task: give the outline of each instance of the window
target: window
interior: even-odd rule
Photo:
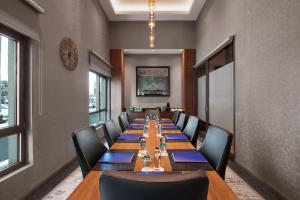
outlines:
[[[25,67],[24,57],[26,41],[23,36],[5,27],[0,24],[0,104],[1,102],[0,109],[0,177],[24,165],[25,161],[25,150],[24,152],[25,142],[24,137],[25,131],[25,99],[24,95],[25,87],[24,73]]]
[[[110,88],[110,79],[104,76],[90,70],[89,75],[89,123],[90,125],[95,124],[100,124],[105,123],[106,120],[110,118],[110,112],[108,112]]]
[[[200,130],[203,134],[202,137],[205,137],[205,134],[209,125],[212,124],[227,130],[233,134],[233,141],[235,138],[235,86],[234,51],[234,39],[224,47],[215,52],[202,62],[202,64],[196,69],[198,101],[197,100],[198,111],[198,115],[201,119]],[[231,147],[231,155],[234,156],[235,150],[234,141]]]

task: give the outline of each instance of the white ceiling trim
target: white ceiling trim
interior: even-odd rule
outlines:
[[[163,10],[163,8],[159,9],[156,13],[156,20],[159,21],[195,21],[198,17],[206,1],[207,0],[194,0],[189,8],[173,10],[171,9],[167,10]],[[117,13],[116,13],[110,0],[98,0],[107,16],[110,21],[147,21],[148,19],[148,11],[143,11],[143,9],[139,8],[135,10],[131,8],[131,11],[117,11]],[[134,7],[134,5],[131,6]]]
[[[130,14],[131,12],[135,13],[136,12],[145,13],[149,13],[148,0],[109,0],[116,14]],[[178,12],[189,13],[193,5],[195,0],[156,0],[155,12]]]
[[[124,53],[125,55],[134,54],[143,54],[141,55],[154,54],[182,54],[183,50],[184,49],[124,49]]]

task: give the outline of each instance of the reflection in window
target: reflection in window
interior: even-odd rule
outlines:
[[[16,91],[15,93],[16,88],[15,84],[16,74],[16,41],[4,36],[0,36],[0,46],[1,44],[0,51],[0,85],[1,89],[0,100],[1,104],[0,111],[0,127],[6,127],[10,126],[15,125],[16,121],[16,107],[15,103],[16,99]]]
[[[23,93],[25,88],[24,75],[23,71],[25,67],[23,62],[25,50],[25,45],[26,39],[21,35],[7,28],[0,24],[0,177],[24,165],[25,161],[24,140],[25,129],[24,108],[24,97]]]
[[[99,124],[103,123],[109,118],[108,105],[108,95],[109,79],[97,73],[90,71],[89,74],[89,123],[90,125],[95,124]]]
[[[18,137],[19,137],[16,133],[15,135],[11,135],[6,137],[0,138],[0,170],[2,170],[8,167],[9,166],[14,164],[18,162]]]

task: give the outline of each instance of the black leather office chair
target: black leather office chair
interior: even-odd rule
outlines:
[[[197,200],[206,200],[208,191],[209,180],[203,171],[199,170],[200,171],[196,171],[188,173],[178,173],[158,175],[147,175],[139,173],[130,172],[110,171],[104,171],[100,176],[100,188],[101,200],[163,200],[169,199],[176,200],[182,200],[186,199]]]
[[[114,121],[113,120],[109,120],[105,122],[104,127],[104,134],[107,142],[109,146],[110,147],[111,147],[121,134],[118,130],[116,126]]]
[[[120,115],[119,115],[118,119],[120,127],[123,133],[125,130],[126,130],[129,125],[128,118],[127,120],[127,115],[123,113]]]
[[[125,112],[126,116],[127,116],[127,120],[129,123],[130,124],[134,123],[133,122],[133,120],[130,116],[128,112]]]
[[[199,133],[199,126],[200,122],[199,118],[198,118],[194,116],[189,116],[189,118],[186,126],[184,130],[183,131],[184,134],[188,137],[190,141],[193,145],[195,148],[197,145],[197,141]]]
[[[176,110],[178,111],[175,111],[172,117],[172,120],[174,124],[176,124],[179,118],[180,112],[181,111]]]
[[[185,113],[180,113],[179,118],[176,124],[177,128],[178,127],[182,132],[185,127],[187,118]]]
[[[75,147],[77,158],[81,168],[83,177],[85,177],[97,162],[98,160],[107,150],[103,143],[101,143],[100,139],[97,134],[95,127],[91,126],[92,127],[87,127],[77,131],[73,132],[72,137],[73,142]]]
[[[207,131],[207,133],[203,143],[199,150],[208,160],[210,163],[216,170],[220,176],[224,179],[228,160],[229,158],[230,151],[233,135],[227,131],[221,128],[210,125]]]

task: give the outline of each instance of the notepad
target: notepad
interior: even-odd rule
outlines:
[[[144,126],[138,125],[130,125],[129,124],[128,129],[142,129],[140,130],[144,129]]]
[[[117,139],[119,140],[123,140],[121,141],[126,140],[124,141],[131,140],[139,140],[141,136],[141,134],[123,134]]]
[[[197,163],[208,162],[206,158],[199,152],[195,151],[175,151],[177,152],[172,152],[172,157],[175,163],[176,162],[193,163]]]
[[[105,163],[131,163],[133,159],[134,153],[132,152],[106,152],[98,161],[98,162]]]
[[[176,126],[162,126],[162,129],[178,129],[178,127]]]
[[[165,136],[167,140],[188,140],[187,136],[183,134],[164,134],[164,136]]]

